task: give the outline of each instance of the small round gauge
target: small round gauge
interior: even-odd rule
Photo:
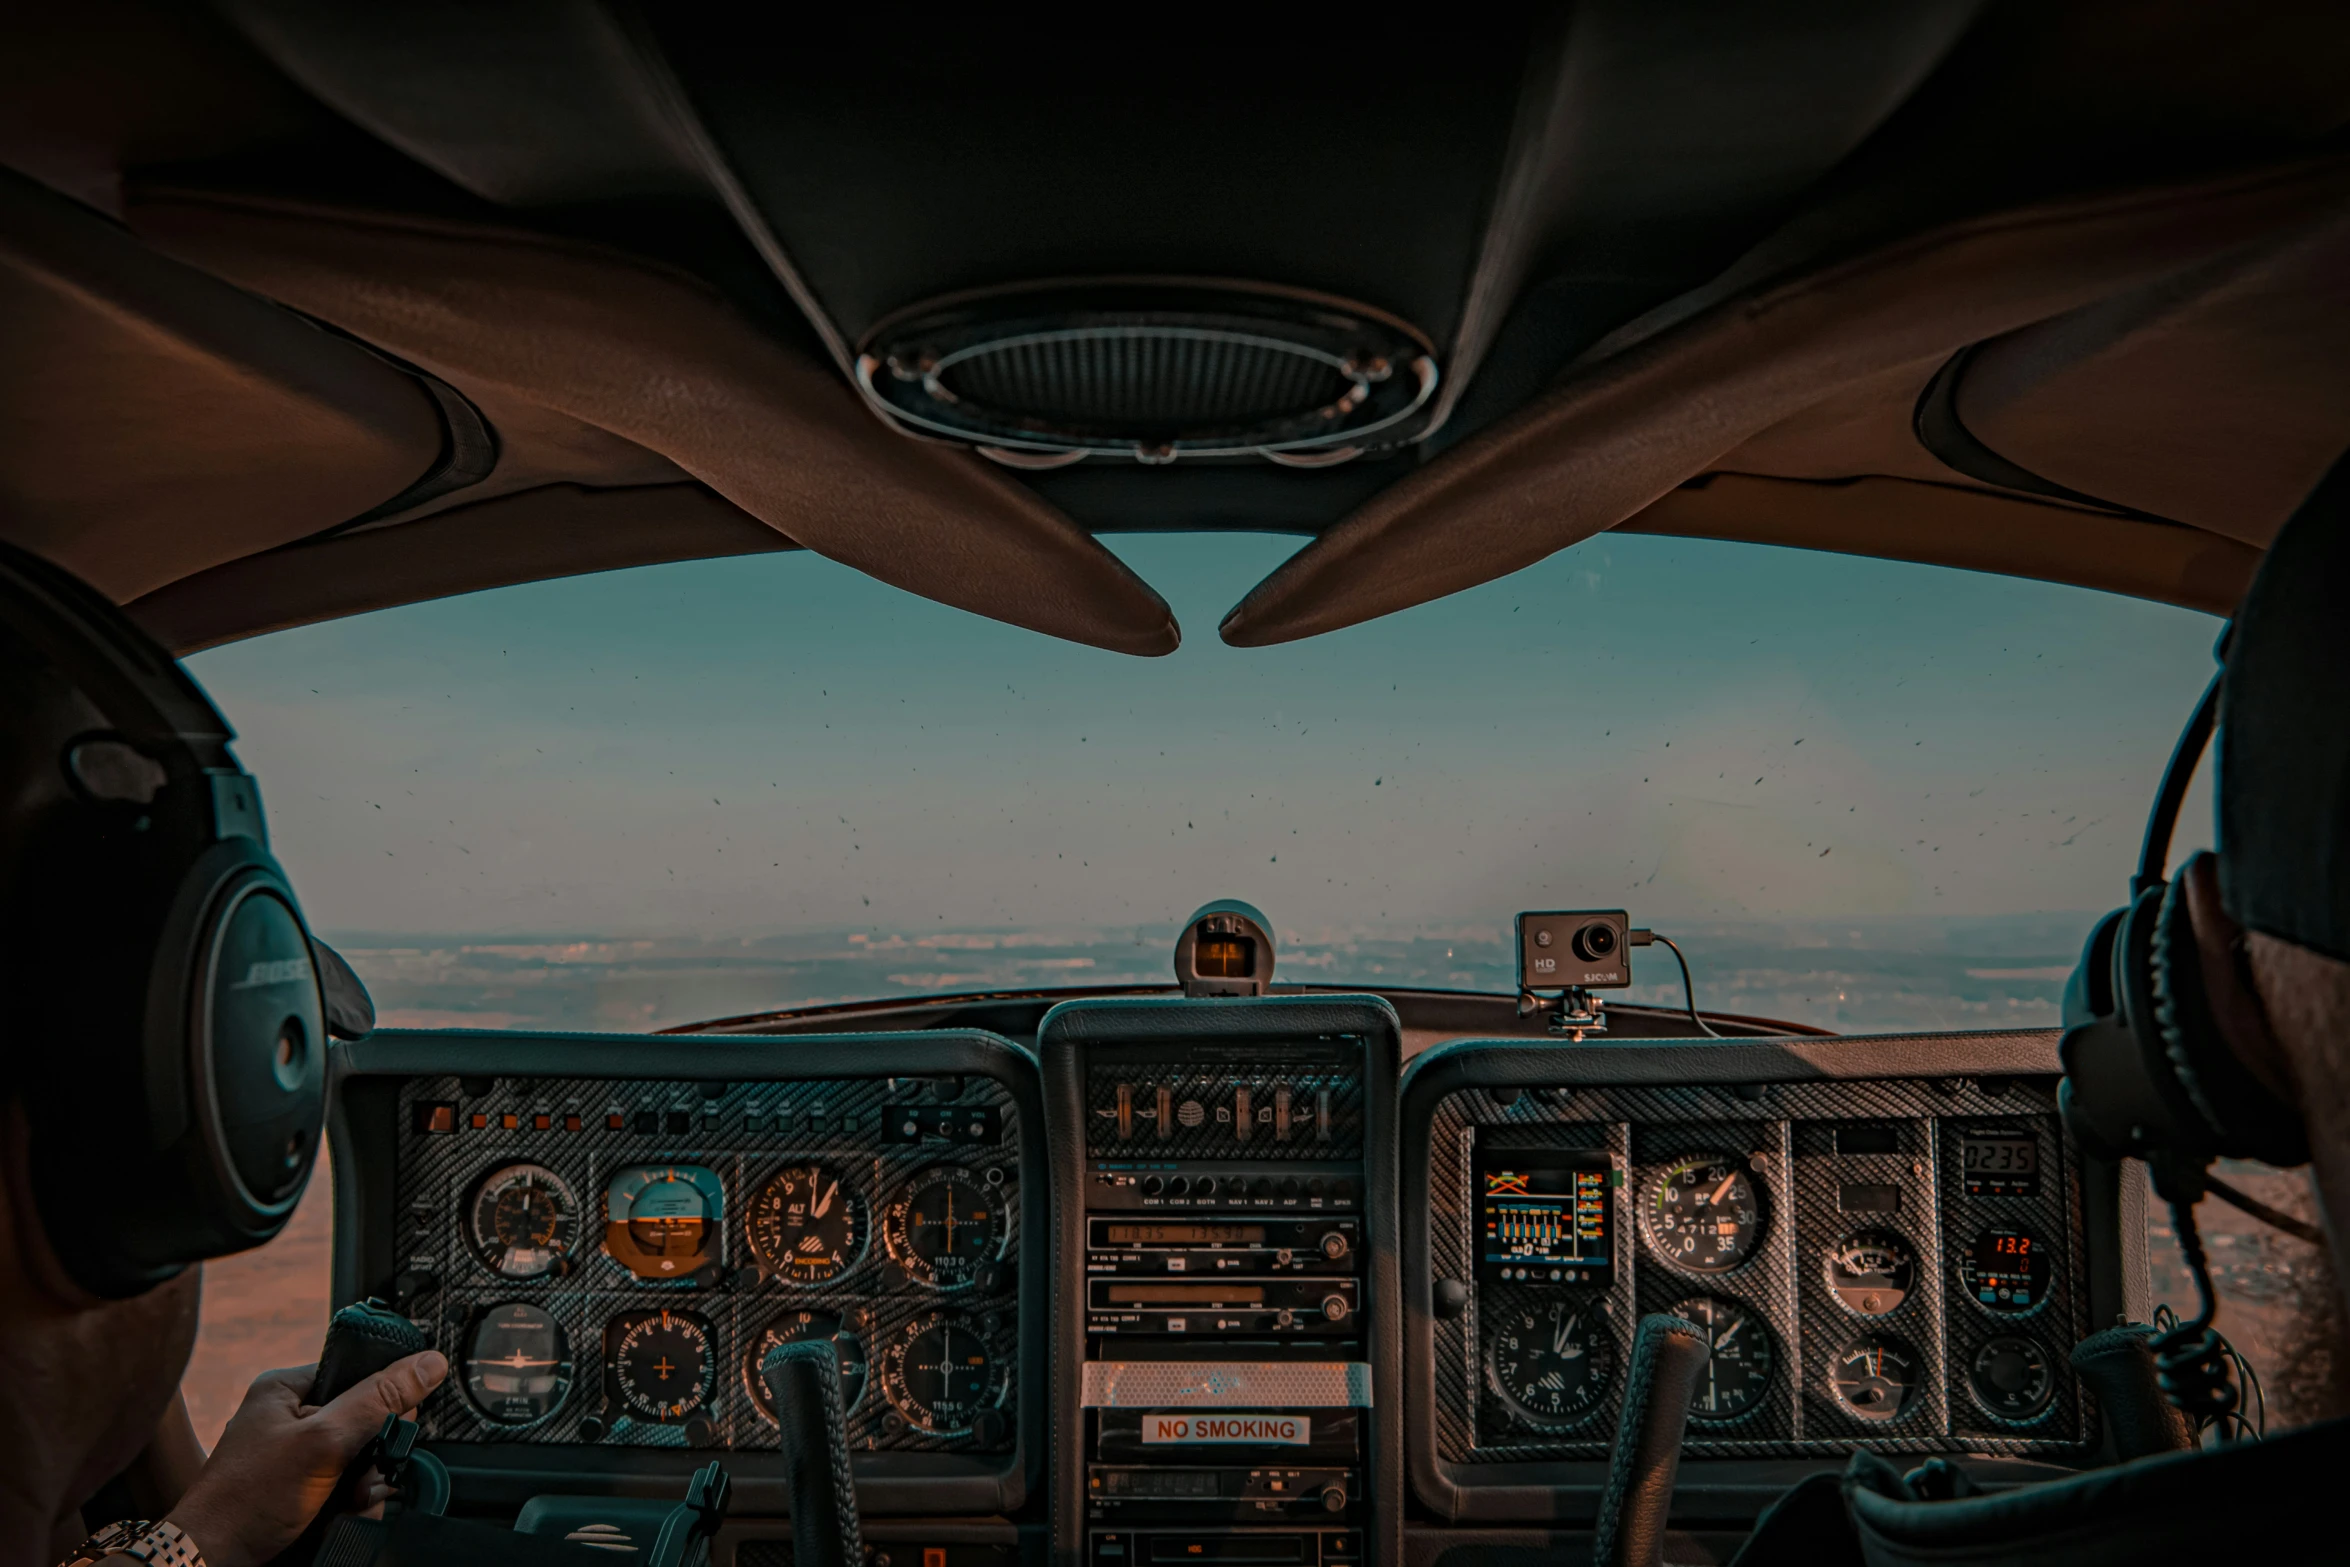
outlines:
[[[1978,1348],[1969,1365],[1969,1387],[1975,1401],[1985,1412],[2001,1420],[2019,1423],[2033,1421],[2049,1407],[2056,1387],[2047,1358],[2037,1343],[2026,1337],[2009,1335],[1993,1338]]]
[[[878,1366],[878,1382],[888,1402],[909,1425],[931,1436],[959,1436],[970,1432],[988,1412],[999,1407],[1007,1387],[1006,1371],[988,1332],[976,1320],[959,1313],[934,1311],[916,1318],[899,1331],[884,1348]]]
[[[790,1284],[811,1285],[831,1281],[855,1263],[867,1240],[867,1226],[864,1199],[835,1173],[819,1164],[791,1166],[770,1178],[750,1201],[746,1218],[746,1240],[763,1274]]]
[[[468,1238],[475,1255],[496,1273],[515,1280],[536,1279],[566,1265],[577,1240],[579,1203],[570,1185],[542,1164],[516,1163],[492,1171],[477,1186],[467,1214]]]
[[[1652,1243],[1667,1263],[1699,1273],[1721,1273],[1740,1267],[1753,1253],[1761,1237],[1763,1212],[1760,1185],[1749,1175],[1745,1157],[1726,1155],[1704,1155],[1672,1165],[1657,1178],[1647,1209]]]
[[[775,1418],[774,1404],[760,1371],[768,1354],[779,1345],[815,1339],[831,1339],[839,1364],[844,1410],[853,1410],[860,1400],[868,1374],[863,1344],[854,1332],[846,1331],[840,1313],[818,1310],[790,1312],[774,1321],[752,1341],[742,1360],[745,1387],[759,1412],[772,1422]]]
[[[1596,1411],[1612,1383],[1615,1354],[1613,1336],[1590,1304],[1557,1299],[1543,1304],[1506,1307],[1496,1313],[1486,1354],[1488,1383],[1511,1413],[1539,1428],[1565,1427],[1581,1422]]]
[[[637,1418],[660,1424],[680,1424],[708,1404],[716,1389],[711,1323],[696,1313],[663,1309],[620,1314],[608,1324],[605,1337],[608,1388],[612,1401]]]
[[[890,1255],[915,1282],[943,1290],[963,1289],[975,1282],[980,1266],[996,1258],[1006,1234],[1006,1192],[988,1187],[976,1172],[960,1166],[940,1165],[920,1173],[892,1199],[883,1215],[882,1234]]]
[[[1767,1329],[1749,1307],[1709,1297],[1692,1297],[1673,1306],[1670,1313],[1696,1325],[1706,1337],[1710,1355],[1692,1394],[1690,1417],[1702,1421],[1732,1421],[1754,1411],[1769,1388],[1775,1364],[1775,1352]]]
[[[476,1318],[462,1362],[463,1384],[476,1408],[486,1419],[503,1426],[526,1426],[547,1418],[561,1406],[573,1385],[574,1369],[568,1338],[562,1326],[545,1310],[533,1304],[517,1302],[491,1306]]]
[[[2050,1271],[2047,1249],[2033,1232],[2021,1226],[2009,1225],[1986,1228],[1976,1234],[1958,1268],[1966,1294],[1986,1310],[2004,1314],[2029,1313],[2045,1303]]]
[[[1906,1240],[1886,1230],[1863,1230],[1831,1249],[1825,1261],[1826,1283],[1837,1300],[1850,1311],[1867,1316],[1882,1316],[1900,1307],[1915,1285],[1915,1255]]]
[[[605,1245],[612,1258],[641,1279],[657,1282],[694,1281],[716,1267],[725,1200],[723,1183],[714,1171],[696,1164],[626,1166],[615,1173],[606,1187]]]
[[[1831,1392],[1846,1412],[1859,1419],[1874,1423],[1890,1422],[1901,1415],[1916,1390],[1919,1377],[1919,1357],[1905,1342],[1888,1336],[1870,1335],[1855,1339],[1836,1352],[1829,1363],[1828,1378]]]

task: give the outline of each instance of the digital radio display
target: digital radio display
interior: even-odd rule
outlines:
[[[1605,1153],[1480,1148],[1471,1170],[1477,1198],[1476,1224],[1479,1277],[1501,1280],[1566,1284],[1605,1284],[1611,1275],[1616,1172]]]
[[[1105,1227],[1106,1245],[1180,1246],[1263,1245],[1267,1231],[1263,1225],[1224,1224],[1145,1223],[1137,1224],[1112,1223]]]
[[[1106,1304],[1128,1306],[1255,1305],[1264,1303],[1265,1293],[1263,1286],[1222,1283],[1208,1284],[1111,1284],[1100,1292]]]
[[[1969,1133],[1960,1137],[1963,1189],[1968,1196],[2037,1196],[2039,1188],[2036,1139],[2027,1132]]]

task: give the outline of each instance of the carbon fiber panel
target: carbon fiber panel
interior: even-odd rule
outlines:
[[[855,1450],[997,1452],[1012,1450],[1019,1386],[1017,1309],[1011,1297],[925,1287],[894,1262],[880,1232],[889,1196],[931,1165],[961,1164],[983,1189],[1000,1194],[1000,1260],[1017,1255],[1021,1126],[1010,1094],[993,1079],[974,1076],[952,1102],[958,1111],[992,1107],[1002,1128],[995,1143],[881,1142],[884,1104],[934,1104],[929,1080],[852,1079],[730,1084],[713,1100],[688,1080],[550,1080],[537,1086],[504,1078],[478,1098],[456,1077],[411,1079],[401,1089],[396,1191],[401,1268],[433,1273],[443,1285],[422,1303],[417,1321],[458,1367],[421,1411],[427,1439],[491,1443],[582,1443],[581,1422],[593,1415],[607,1421],[604,1446],[685,1447],[685,1426],[641,1422],[606,1406],[602,1340],[606,1324],[623,1312],[668,1308],[697,1314],[709,1322],[717,1374],[707,1408],[716,1447],[767,1449],[776,1431],[748,1393],[745,1359],[754,1337],[782,1315],[806,1310],[838,1313],[859,1339],[872,1373],[849,1416],[849,1443]],[[618,1168],[663,1163],[703,1165],[719,1177],[725,1191],[718,1284],[709,1288],[639,1281],[599,1246],[604,1186]],[[882,1393],[877,1372],[889,1344],[941,1309],[961,1315],[989,1344],[1005,1427],[999,1441],[930,1435],[909,1424]],[[865,1200],[864,1237],[848,1267],[835,1279],[809,1287],[763,1276],[752,1265],[743,1225],[750,1197],[771,1176],[796,1161],[824,1164]],[[468,1200],[484,1175],[509,1163],[543,1164],[567,1181],[580,1202],[578,1268],[568,1277],[515,1282],[495,1274],[465,1243]],[[465,1348],[475,1318],[490,1307],[515,1301],[545,1308],[565,1330],[574,1369],[570,1394],[548,1418],[523,1428],[488,1421],[463,1389]],[[455,1104],[461,1129],[450,1135],[410,1135],[419,1106]],[[636,1131],[640,1111],[657,1116],[659,1131]],[[486,1130],[469,1128],[475,1112],[490,1118]],[[580,1117],[580,1131],[563,1130],[567,1114]],[[671,1115],[686,1116],[685,1131],[672,1131]]]
[[[1472,1281],[1468,1311],[1433,1325],[1436,1454],[1459,1465],[1607,1456],[1619,1394],[1566,1433],[1537,1432],[1518,1423],[1484,1389],[1480,1297],[1528,1288],[1475,1283],[1469,1162],[1476,1139],[1505,1136],[1511,1145],[1604,1148],[1627,1160],[1627,1180],[1617,1196],[1617,1275],[1599,1301],[1623,1359],[1636,1316],[1702,1294],[1753,1308],[1773,1336],[1774,1383],[1756,1410],[1714,1427],[1692,1420],[1684,1449],[1690,1456],[1798,1456],[1845,1452],[1860,1442],[1884,1452],[2072,1453],[2086,1445],[2084,1411],[2062,1354],[2079,1335],[2084,1259],[2077,1253],[2078,1191],[2047,1094],[2023,1084],[1949,1079],[1452,1092],[1438,1104],[1431,1123],[1427,1202],[1431,1278]],[[1677,1159],[1702,1153],[1766,1155],[1756,1176],[1766,1205],[1762,1241],[1744,1264],[1726,1273],[1692,1274],[1664,1263],[1637,1212],[1658,1174]],[[2056,1248],[2051,1299],[2025,1319],[1996,1321],[1960,1296],[1950,1254],[1992,1217],[2025,1221]],[[1965,1393],[1966,1360],[1984,1339],[2004,1331],[2028,1331],[2041,1340],[2060,1381],[2052,1407],[2027,1427],[1993,1421]],[[1907,1339],[1928,1367],[1923,1385],[1894,1422],[1863,1422],[1847,1413],[1826,1390],[1827,1361],[1840,1346],[1870,1331]],[[1902,1304],[1878,1318],[1842,1306],[1827,1287],[1826,1254],[1861,1228],[1891,1229],[1916,1249],[1916,1281]],[[1958,1130],[1972,1125],[2033,1129],[2043,1176],[2039,1198],[1963,1198],[1956,1161]],[[1836,1122],[1892,1123],[1900,1140],[1896,1154],[1837,1154]],[[1899,1203],[1891,1213],[1845,1213],[1838,1207],[1844,1182],[1894,1186]]]

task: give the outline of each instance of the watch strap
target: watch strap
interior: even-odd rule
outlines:
[[[99,1530],[78,1546],[62,1567],[83,1567],[109,1559],[126,1558],[156,1567],[204,1567],[203,1556],[193,1541],[178,1525],[169,1521],[122,1520]]]

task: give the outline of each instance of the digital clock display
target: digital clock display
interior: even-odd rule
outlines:
[[[1963,1188],[1968,1196],[2037,1196],[2040,1190],[2037,1140],[2028,1133],[2001,1132],[1962,1135],[1960,1141]]]
[[[1603,1284],[1611,1277],[1615,1172],[1605,1153],[1480,1148],[1472,1173],[1477,1195],[1478,1270],[1483,1277],[1514,1281],[1568,1284]]]

